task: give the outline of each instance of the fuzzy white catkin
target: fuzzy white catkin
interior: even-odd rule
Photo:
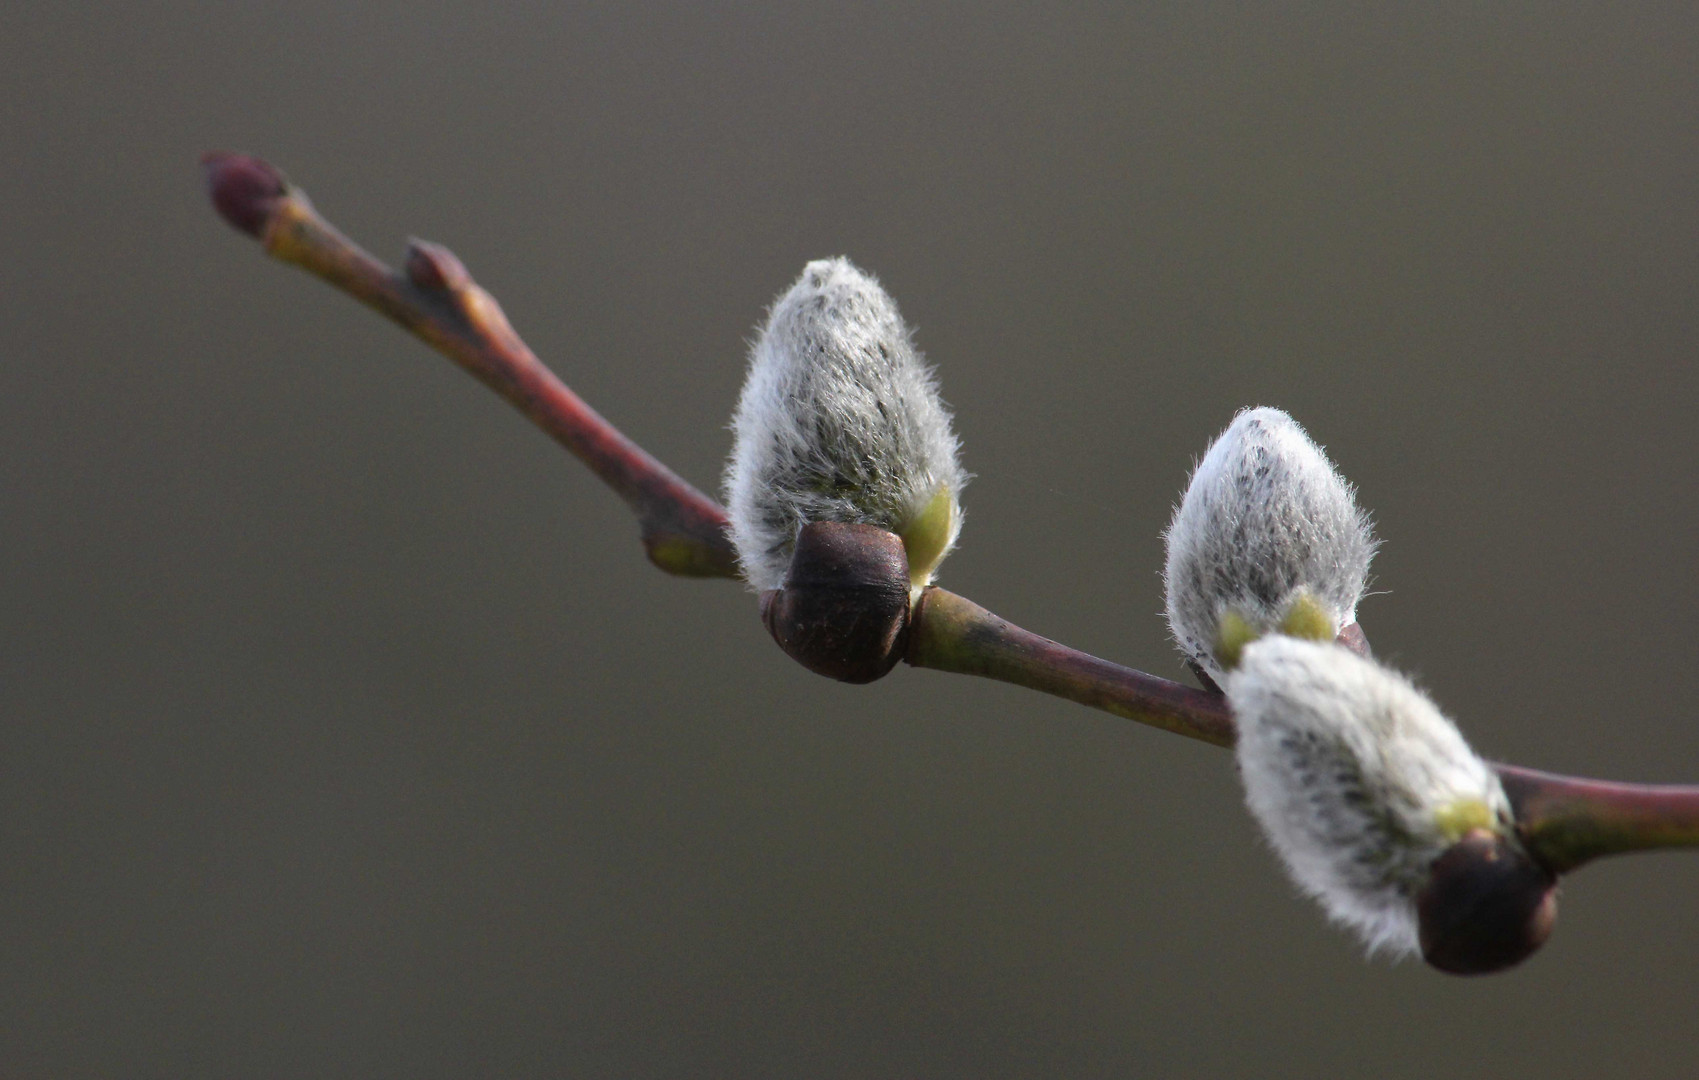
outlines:
[[[895,304],[875,279],[842,257],[809,262],[798,281],[775,303],[751,350],[748,374],[733,421],[734,446],[724,483],[735,545],[748,582],[757,591],[777,588],[784,581],[798,529],[812,521],[873,524],[901,534],[945,491],[951,503],[941,551],[953,545],[960,522],[955,500],[967,477],[958,463],[958,446],[934,376],[913,345]]]
[[[1473,753],[1453,723],[1403,677],[1340,646],[1273,635],[1246,646],[1239,667],[1226,678],[1225,690],[1238,724],[1237,757],[1249,807],[1295,882],[1321,903],[1331,918],[1357,932],[1372,952],[1410,953],[1418,948],[1415,901],[1434,859],[1472,827],[1510,835],[1510,810],[1496,773]]]
[[[1167,612],[1172,635],[1181,651],[1220,683],[1225,670],[1216,653],[1224,617],[1230,612],[1243,619],[1254,636],[1278,627],[1298,594],[1308,594],[1332,622],[1335,634],[1354,620],[1376,544],[1366,515],[1357,509],[1351,489],[1318,446],[1288,414],[1267,407],[1242,410],[1199,462],[1165,536]]]

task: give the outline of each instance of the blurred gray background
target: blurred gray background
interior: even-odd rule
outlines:
[[[1589,867],[1570,882],[1553,942],[1521,970],[1473,982],[1364,957],[1288,884],[1246,818],[1228,754],[1015,688],[905,668],[865,689],[826,683],[781,656],[737,585],[668,579],[645,564],[625,508],[507,406],[396,328],[261,252],[204,205],[197,154],[240,149],[273,159],[346,231],[391,261],[411,234],[452,246],[569,383],[689,479],[715,491],[751,328],[808,259],[843,252],[883,278],[938,367],[966,449],[968,526],[943,582],[1031,629],[1163,675],[1180,676],[1160,622],[1160,532],[1194,459],[1241,405],[1277,404],[1297,416],[1358,485],[1386,540],[1362,619],[1379,652],[1424,681],[1484,754],[1539,767],[1629,779],[1699,781],[1695,408],[1699,403],[1699,15],[1691,5],[1160,6],[547,4],[483,11],[309,2],[244,13],[227,4],[24,5],[7,16],[0,186],[0,1072],[9,1077],[374,1076],[1692,1076],[1699,856],[1642,856]]]

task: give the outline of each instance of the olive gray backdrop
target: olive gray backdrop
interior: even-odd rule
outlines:
[[[1385,541],[1361,619],[1380,654],[1418,677],[1489,757],[1621,779],[1699,781],[1696,407],[1699,403],[1699,16],[1690,5],[1157,6],[544,4],[485,11],[313,2],[243,13],[226,4],[25,5],[7,13],[0,178],[0,1072],[9,1077],[450,1076],[766,1077],[1429,1076],[1692,1076],[1699,855],[1636,856],[1588,867],[1568,883],[1554,940],[1522,969],[1477,981],[1371,960],[1291,888],[1245,814],[1229,754],[1027,691],[908,667],[861,689],[814,678],[773,647],[740,585],[670,579],[645,563],[625,507],[511,409],[419,343],[223,226],[204,203],[197,154],[242,149],[274,160],[349,234],[392,261],[410,234],[449,244],[568,383],[687,478],[715,491],[751,329],[809,258],[845,253],[887,284],[940,372],[972,472],[965,533],[942,582],[1035,631],[1176,678],[1161,618],[1160,534],[1193,460],[1242,405],[1292,411],[1359,487]]]

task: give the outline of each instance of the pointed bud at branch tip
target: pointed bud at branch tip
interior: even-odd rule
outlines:
[[[258,157],[224,152],[209,152],[201,158],[209,196],[218,212],[231,226],[257,239],[263,239],[266,228],[280,204],[289,194],[289,185],[280,171]]]
[[[471,277],[464,265],[451,251],[441,245],[413,238],[409,243],[404,260],[405,274],[414,285],[428,292],[455,292],[470,284]]]
[[[798,281],[776,301],[751,350],[749,370],[733,422],[734,446],[725,481],[732,536],[748,581],[758,593],[776,589],[784,582],[799,531],[812,522],[873,525],[900,537],[906,553],[912,603],[954,543],[960,527],[959,493],[967,478],[957,461],[958,447],[934,377],[914,347],[894,302],[872,277],[841,257],[809,263]]]
[[[1170,630],[1182,653],[1220,683],[1246,644],[1272,631],[1319,640],[1332,640],[1353,623],[1375,545],[1366,515],[1357,509],[1351,488],[1293,418],[1274,408],[1254,408],[1240,413],[1200,460],[1168,530],[1165,576]]]
[[[1306,641],[1276,634],[1249,644],[1224,686],[1239,726],[1237,753],[1248,806],[1294,881],[1322,904],[1330,917],[1354,930],[1371,949],[1403,954],[1420,950],[1442,971],[1493,971],[1530,954],[1550,929],[1544,891],[1552,881],[1521,848],[1506,795],[1494,770],[1474,754],[1453,724],[1403,677],[1334,643]]]

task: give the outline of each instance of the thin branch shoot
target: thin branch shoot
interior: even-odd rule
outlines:
[[[726,510],[659,462],[586,404],[543,364],[514,331],[493,296],[475,284],[460,261],[442,246],[415,240],[408,248],[404,273],[396,273],[343,236],[272,166],[254,157],[211,153],[203,158],[210,198],[227,223],[261,241],[270,255],[308,271],[395,321],[495,390],[584,463],[634,510],[650,561],[671,574],[739,579],[737,556],[726,536]],[[1228,747],[1235,741],[1232,714],[1219,692],[1200,690],[1105,661],[1023,630],[954,593],[930,586],[915,607],[903,657],[912,666],[996,679],[1044,692],[1209,744]],[[1655,849],[1699,847],[1699,786],[1630,784],[1567,777],[1509,765],[1495,765],[1516,812],[1518,831],[1529,851],[1553,872],[1566,872],[1602,855]],[[1359,627],[1347,626],[1342,643],[1365,655],[1369,646]]]

